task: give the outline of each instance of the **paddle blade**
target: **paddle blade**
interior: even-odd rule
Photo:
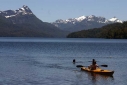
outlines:
[[[100,65],[103,67],[108,67],[108,65]]]
[[[78,65],[75,67],[84,67],[82,65]]]

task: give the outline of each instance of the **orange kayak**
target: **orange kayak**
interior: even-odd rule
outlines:
[[[102,68],[98,68],[95,70],[90,70],[89,68],[85,67],[81,67],[81,70],[93,73],[101,74],[102,75],[113,76],[114,71],[106,70],[100,69]]]

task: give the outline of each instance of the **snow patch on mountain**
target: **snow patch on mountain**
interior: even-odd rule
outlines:
[[[17,15],[11,15],[9,16],[5,16],[6,18],[15,17]]]
[[[110,19],[109,20],[109,21],[114,22],[122,23],[123,21],[120,20],[115,17],[114,17]]]
[[[82,17],[75,18],[76,20],[80,22],[81,21],[85,19],[87,17],[84,16],[80,16]]]

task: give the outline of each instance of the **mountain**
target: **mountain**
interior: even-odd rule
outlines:
[[[23,7],[16,10],[12,10],[0,11],[0,36],[9,37],[65,37],[67,34],[68,33],[51,24],[46,22],[44,22],[37,18],[30,9],[29,7],[24,5]]]
[[[63,30],[70,31],[71,32],[78,31],[86,29],[96,28],[101,27],[108,24],[115,23],[120,23],[124,22],[120,20],[115,17],[111,18],[112,19],[107,19],[103,17],[98,17],[94,15],[89,15],[91,16],[83,16],[76,18],[72,18],[65,20],[60,19],[55,21],[56,22],[51,23],[57,27],[61,28]]]

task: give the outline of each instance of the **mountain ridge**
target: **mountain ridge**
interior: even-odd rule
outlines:
[[[88,16],[81,16],[77,18],[70,18],[65,20],[59,19],[54,22],[51,23],[57,27],[61,28],[63,30],[72,31],[70,32],[78,31],[86,29],[96,28],[97,27],[101,27],[108,24],[117,23],[123,23],[123,21],[116,18],[117,17],[110,18],[112,19],[107,19],[104,17],[92,15]]]

